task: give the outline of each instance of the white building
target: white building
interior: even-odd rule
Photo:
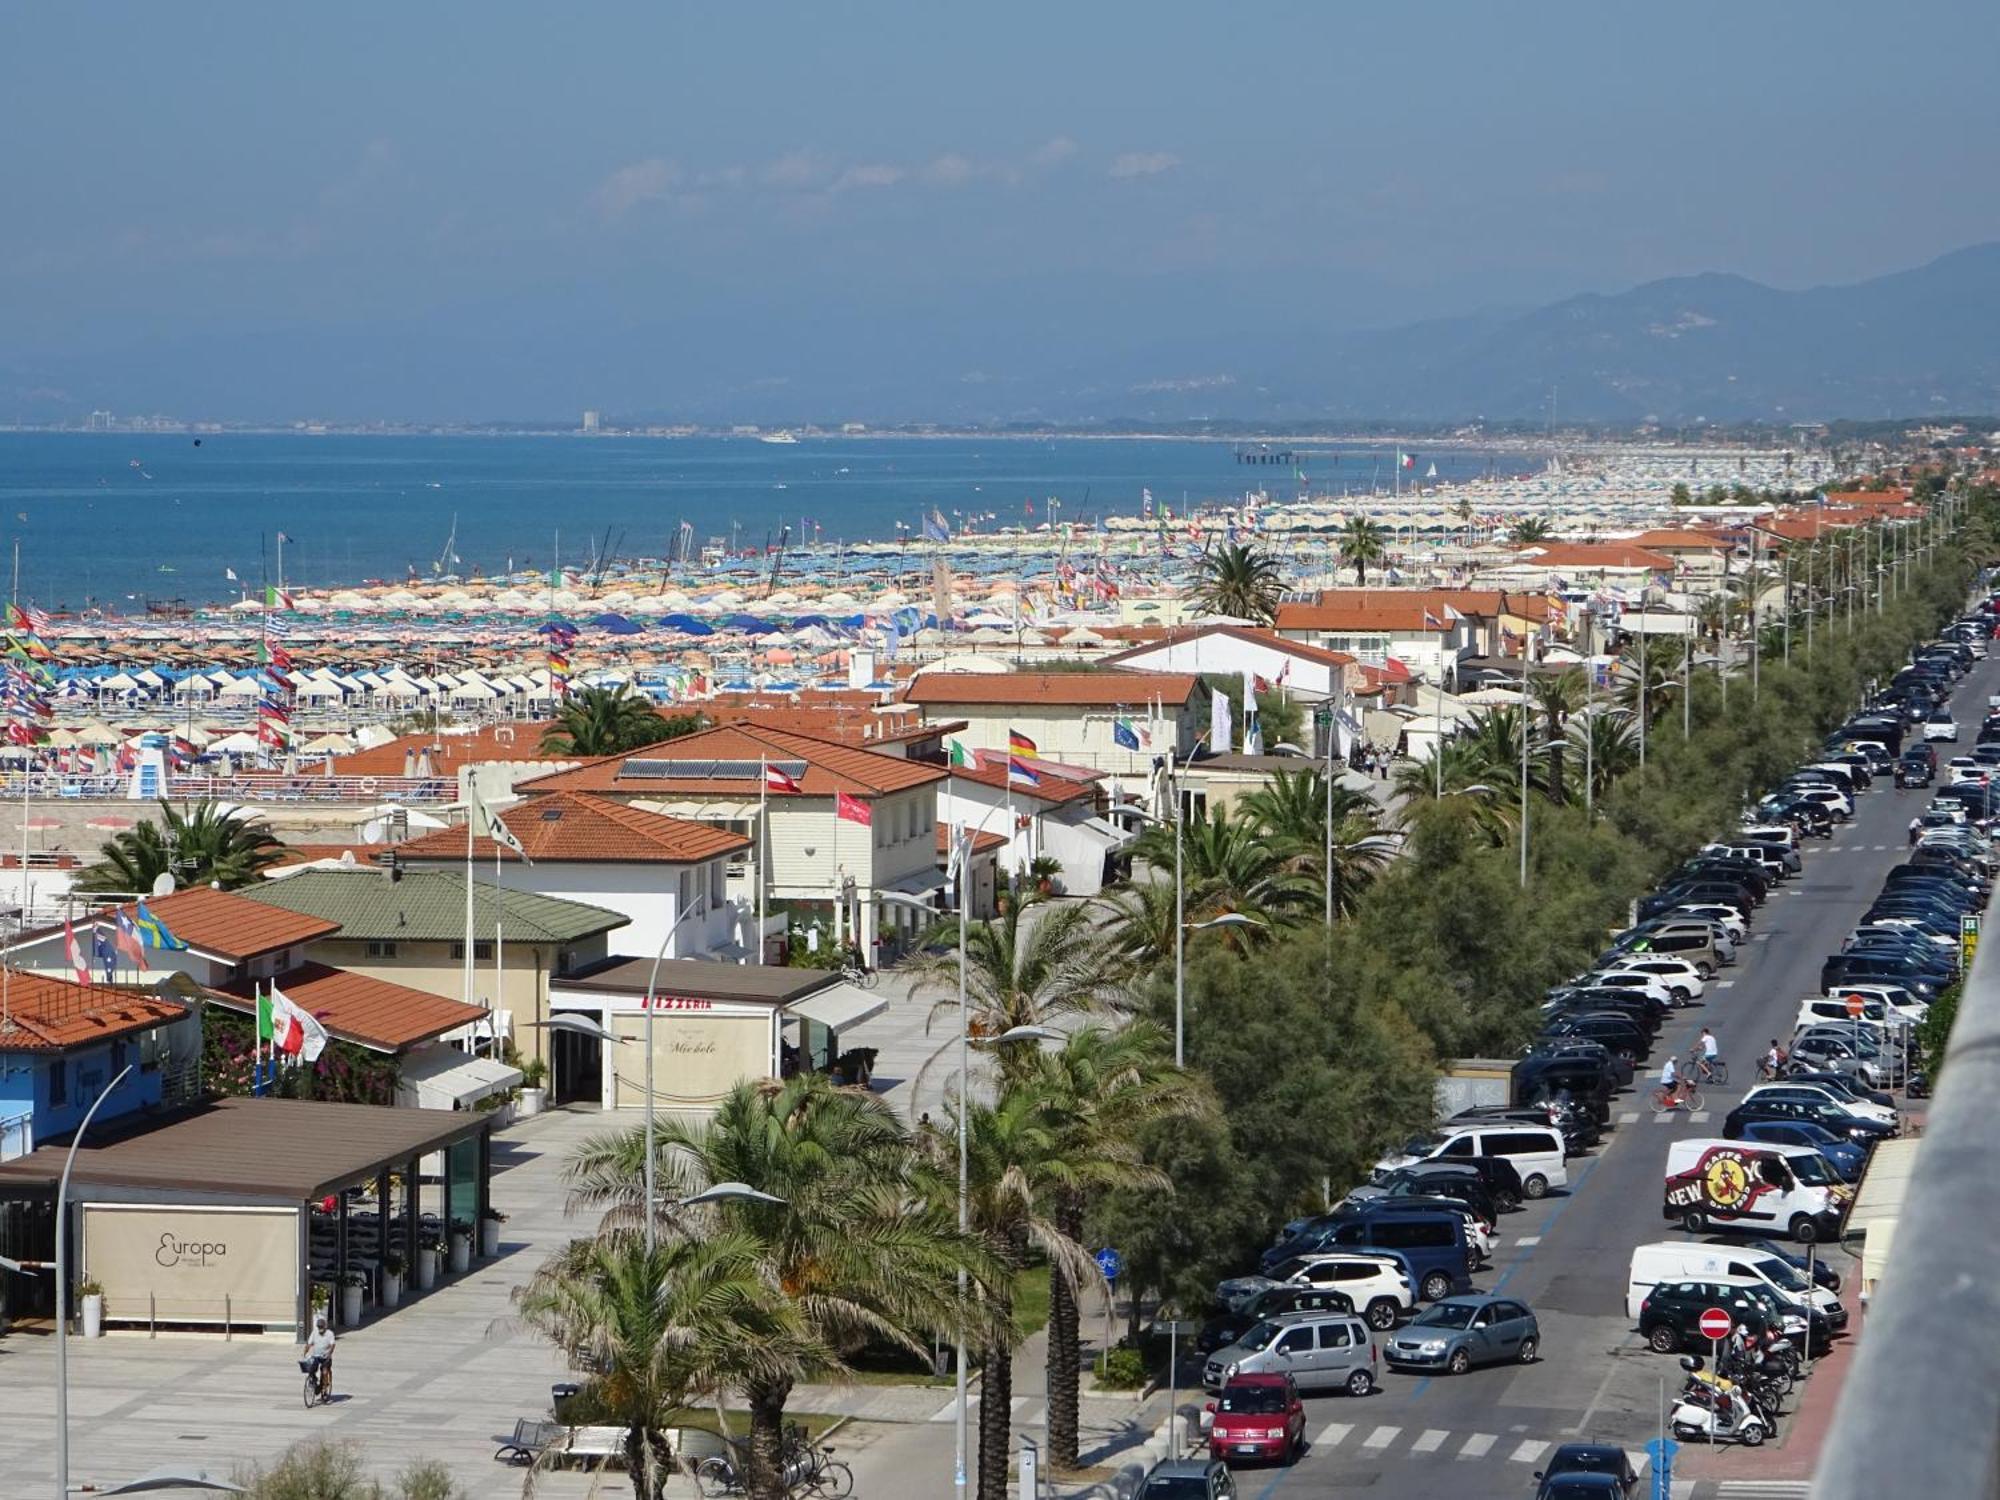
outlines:
[[[965,720],[962,743],[966,750],[1008,751],[1012,734],[1023,735],[1034,744],[1034,754],[1056,762],[1143,781],[1150,776],[1155,758],[1188,756],[1208,724],[1207,690],[1194,673],[1109,670],[996,673],[926,670],[910,681],[904,699],[921,707],[927,719]]]

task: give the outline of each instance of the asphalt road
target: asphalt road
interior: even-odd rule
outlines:
[[[1723,1117],[1755,1081],[1755,1061],[1772,1037],[1789,1038],[1799,1000],[1817,992],[1820,964],[1854,925],[1890,867],[1907,853],[1907,820],[1930,800],[1928,792],[1898,792],[1887,777],[1877,777],[1849,823],[1806,845],[1804,872],[1778,887],[1757,914],[1740,960],[1710,982],[1702,1005],[1673,1015],[1652,1052],[1652,1076],[1671,1045],[1683,1056],[1710,1022],[1734,1076],[1731,1085],[1704,1088],[1709,1117],[1655,1116],[1644,1101],[1654,1078],[1644,1073],[1614,1103],[1614,1128],[1592,1156],[1571,1159],[1571,1188],[1503,1218],[1493,1266],[1478,1279],[1481,1288],[1522,1298],[1538,1313],[1542,1356],[1533,1366],[1480,1368],[1458,1378],[1385,1374],[1383,1389],[1365,1399],[1324,1395],[1309,1402],[1309,1453],[1290,1470],[1246,1471],[1237,1477],[1243,1500],[1280,1500],[1363,1488],[1377,1500],[1531,1495],[1537,1460],[1558,1443],[1583,1439],[1620,1442],[1635,1450],[1658,1431],[1660,1401],[1679,1387],[1676,1359],[1648,1352],[1623,1310],[1630,1251],[1638,1244],[1681,1237],[1660,1213],[1665,1160],[1672,1139],[1719,1133]],[[1960,746],[1937,745],[1940,761],[1969,748],[1989,693],[2000,692],[2000,657],[1977,665],[1953,697],[1962,735]]]

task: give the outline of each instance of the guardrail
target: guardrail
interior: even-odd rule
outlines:
[[[1943,1073],[1895,1230],[1890,1260],[1869,1307],[1855,1362],[1844,1386],[1812,1490],[1816,1500],[1879,1500],[1886,1495],[1951,1496],[1963,1500],[2000,1495],[2000,1276],[1994,1274],[1993,1247],[2000,1242],[2000,1151],[1994,1144],[1992,1108],[2000,1093],[2000,945],[1982,945],[1967,978]]]
[[[457,802],[459,791],[456,774],[424,776],[329,776],[302,771],[297,774],[272,771],[225,776],[168,774],[161,795],[168,801],[214,799],[248,804],[338,802],[436,805]],[[92,802],[129,803],[130,773],[99,775],[71,775],[37,772],[28,776],[27,796],[35,803]],[[22,777],[19,772],[0,775],[0,807],[23,799]],[[0,811],[0,828],[5,828],[8,814]]]

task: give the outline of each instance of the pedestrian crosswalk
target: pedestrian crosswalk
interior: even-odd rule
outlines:
[[[1716,1486],[1717,1500],[1807,1500],[1811,1493],[1811,1481],[1804,1479],[1778,1480],[1735,1479],[1719,1481]]]
[[[1348,1451],[1374,1458],[1394,1450],[1418,1457],[1435,1455],[1463,1460],[1478,1460],[1496,1452],[1508,1462],[1530,1464],[1543,1457],[1554,1445],[1551,1441],[1508,1437],[1494,1433],[1457,1433],[1440,1428],[1407,1429],[1398,1425],[1331,1422],[1310,1434],[1310,1449],[1319,1454],[1338,1450],[1348,1443]],[[1349,1438],[1359,1438],[1349,1445]]]

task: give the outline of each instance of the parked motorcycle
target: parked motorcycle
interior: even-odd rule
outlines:
[[[1774,1421],[1745,1387],[1702,1370],[1699,1357],[1684,1357],[1681,1365],[1691,1373],[1670,1414],[1670,1428],[1675,1437],[1684,1441],[1702,1439],[1713,1443],[1736,1442],[1757,1447],[1773,1433]]]

